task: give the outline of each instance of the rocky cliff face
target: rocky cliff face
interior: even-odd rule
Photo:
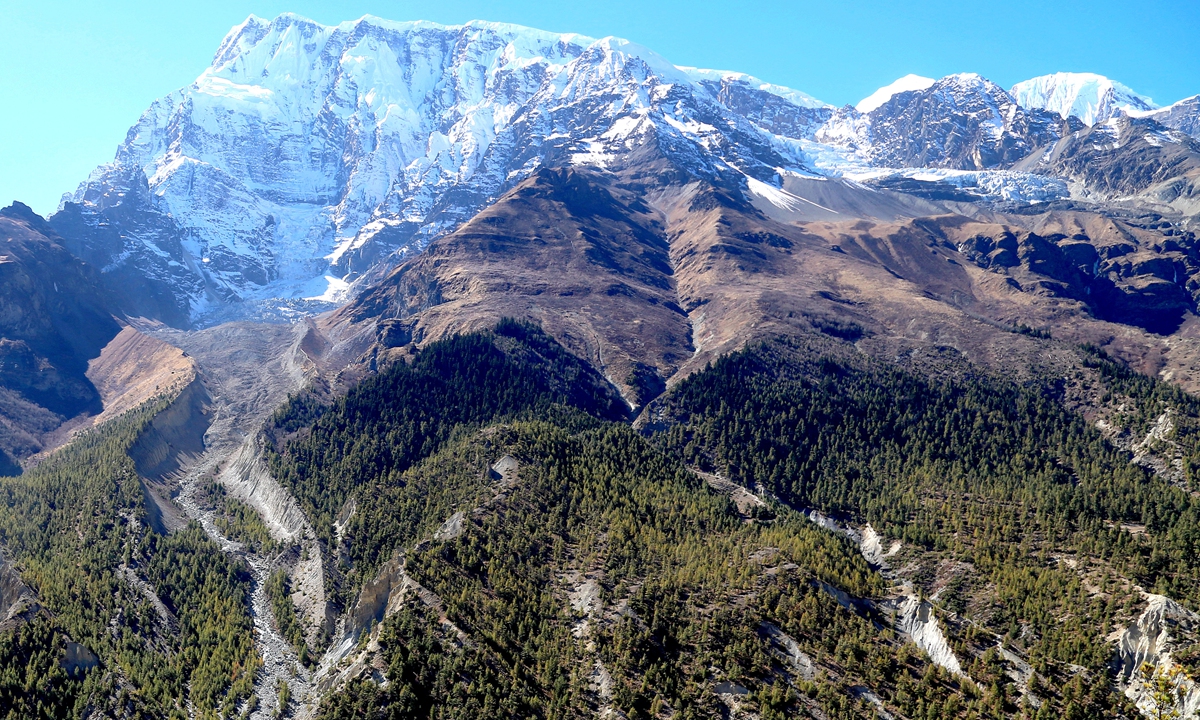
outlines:
[[[1174,332],[1200,297],[1200,247],[1193,231],[1168,226],[1164,228],[1139,226],[1134,220],[1090,219],[1062,212],[1043,224],[1045,234],[1008,227],[972,236],[959,246],[962,253],[982,267],[1009,276],[1015,287],[1049,297],[1069,298],[1085,304],[1095,316],[1114,322],[1137,326],[1163,335]]]
[[[370,18],[329,27],[286,14],[269,21],[252,17],[227,35],[209,67],[194,83],[156,101],[130,130],[114,161],[99,168],[68,198],[51,222],[76,254],[97,266],[125,312],[184,326],[243,316],[296,316],[345,300],[362,285],[466,221],[541,167],[587,166],[613,171],[652,159],[642,172],[654,175],[653,159],[667,158],[678,184],[699,180],[722,186],[744,186],[751,180],[778,188],[790,177],[844,176],[860,182],[901,173],[894,189],[907,192],[907,168],[935,169],[968,190],[966,200],[1039,202],[1068,196],[1062,177],[1108,195],[1126,191],[1130,181],[1114,181],[1129,153],[1081,160],[1081,168],[1042,161],[1071,137],[1080,148],[1094,143],[1082,120],[1023,104],[987,79],[967,73],[895,89],[869,105],[869,112],[832,108],[800,92],[735,73],[676,67],[647,48],[612,38],[599,40],[488,22],[451,26]],[[1173,161],[1169,131],[1160,151],[1146,150],[1140,166],[1163,165],[1162,175],[1187,169]]]
[[[75,200],[64,202],[60,210],[49,218],[49,224],[63,239],[64,246],[72,253],[99,270],[102,284],[121,312],[129,316],[152,318],[175,325],[186,325],[191,309],[187,297],[203,297],[210,284],[201,259],[184,249],[189,234],[151,192],[144,175],[138,168],[115,168],[105,176],[105,182],[76,193]]]
[[[1139,195],[1144,203],[1161,205],[1160,212],[1194,216],[1200,207],[1197,201],[1197,179],[1200,175],[1200,142],[1180,131],[1169,129],[1149,119],[1119,117],[1068,135],[1046,149],[1045,153],[1020,165],[1021,169],[1057,175],[1075,183],[1079,193],[1101,201],[1118,201]]]
[[[1184,99],[1165,108],[1135,115],[1151,119],[1167,127],[1181,131],[1195,138],[1200,138],[1200,95]]]
[[[1002,88],[977,75],[968,73],[948,76],[923,89],[900,92],[866,114],[851,108],[842,109],[829,124],[818,131],[817,138],[834,144],[844,144],[864,153],[873,165],[888,167],[925,167],[972,170],[1006,167],[1060,138],[1066,129],[1060,120],[1041,110],[1025,110]]]
[[[94,269],[71,255],[48,224],[24,205],[15,204],[0,211],[0,473],[18,473],[14,461],[42,450],[41,437],[77,414],[100,412],[101,397],[86,375],[88,363],[120,330]]]
[[[1154,690],[1147,686],[1142,675],[1143,667],[1148,664],[1153,670],[1169,669],[1175,664],[1171,656],[1193,643],[1200,634],[1200,617],[1163,595],[1148,594],[1146,598],[1146,607],[1137,620],[1119,633],[1113,666],[1118,682],[1126,694],[1147,717],[1153,717],[1155,711]],[[1200,689],[1192,679],[1183,677],[1178,687],[1178,698],[1173,707],[1165,708],[1181,717],[1193,717],[1200,709]]]
[[[76,241],[77,252],[119,277],[124,268],[141,267],[147,283],[167,292],[166,307],[194,320],[216,303],[272,296],[334,300],[346,282],[394,252],[416,251],[434,236],[465,221],[501,192],[546,162],[602,165],[651,136],[693,172],[709,176],[729,166],[763,177],[777,166],[798,164],[781,156],[764,127],[792,136],[804,135],[823,118],[824,108],[794,105],[800,94],[731,76],[696,82],[649,50],[623,41],[551,34],[504,24],[474,23],[459,27],[365,19],[328,28],[287,14],[270,22],[253,17],[228,35],[209,68],[194,84],[156,102],[130,131],[114,162],[98,169],[65,203],[54,224]]]

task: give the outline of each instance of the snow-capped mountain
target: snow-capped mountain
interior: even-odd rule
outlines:
[[[913,74],[909,74],[879,89],[856,104],[855,109],[861,113],[869,113],[886,103],[894,96],[901,93],[925,90],[934,84],[936,80]]]
[[[348,280],[389,253],[419,246],[469,217],[490,199],[549,159],[603,165],[651,132],[678,162],[703,175],[724,164],[758,176],[803,160],[783,158],[764,127],[791,138],[809,136],[832,110],[804,94],[733,73],[678,69],[648,49],[620,40],[547,33],[517,26],[474,22],[459,27],[366,18],[327,27],[290,14],[268,21],[253,16],[226,36],[209,67],[194,83],[155,102],[128,134],[113,163],[100,167],[65,202],[56,220],[87,239],[78,251],[111,272],[132,264],[179,290],[179,306],[194,318],[224,300],[274,297],[336,299]],[[113,214],[138,215],[140,229]],[[101,231],[115,224],[124,226],[117,238]]]
[[[1024,110],[998,85],[974,73],[961,73],[932,81],[911,75],[881,89],[864,100],[855,108],[841,108],[816,134],[816,140],[832,145],[852,148],[866,158],[870,165],[895,168],[922,167],[964,170],[981,170],[1006,167],[1059,138],[1062,132],[1061,123],[1045,112]]]
[[[1076,117],[1089,126],[1107,120],[1124,112],[1153,110],[1157,107],[1150,98],[1141,95],[1124,85],[1098,74],[1061,72],[1037,77],[1018,83],[1011,88],[1010,93],[1019,105],[1028,109],[1038,108],[1050,111],[1064,118]]]
[[[616,38],[595,39],[482,21],[455,26],[365,18],[330,27],[288,13],[269,21],[252,16],[228,33],[207,69],[191,84],[155,102],[131,129],[113,161],[93,171],[50,220],[74,253],[100,268],[127,314],[151,316],[179,325],[250,314],[259,316],[307,311],[342,300],[369,270],[390,266],[461,224],[543,166],[586,165],[609,173],[644,166],[643,176],[683,183],[699,179],[762,196],[782,186],[787,177],[833,177],[910,185],[914,169],[933,169],[938,179],[974,197],[1016,202],[1044,201],[1067,195],[1066,184],[1028,161],[1084,125],[1038,108],[1027,109],[1000,87],[974,73],[935,80],[909,75],[867,97],[856,107],[834,108],[804,93],[739,73],[677,67],[647,48]]]
[[[1200,94],[1179,101],[1169,106],[1154,110],[1144,111],[1128,111],[1129,116],[1151,119],[1167,127],[1186,133],[1191,136],[1200,139]]]

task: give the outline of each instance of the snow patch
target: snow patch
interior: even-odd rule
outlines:
[[[832,210],[807,199],[792,194],[786,191],[750,177],[746,176],[748,187],[751,193],[766,200],[776,207],[788,211],[796,212],[802,210],[805,205],[812,206],[831,213],[839,214]]]
[[[913,74],[909,74],[902,77],[890,84],[879,89],[859,102],[854,108],[861,113],[869,113],[885,104],[894,96],[901,93],[928,89],[936,82],[934,79],[920,76]]]

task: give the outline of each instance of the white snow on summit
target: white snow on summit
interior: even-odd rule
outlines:
[[[600,166],[652,139],[681,164],[701,173],[779,165],[773,137],[811,133],[829,107],[805,94],[739,74],[678,68],[651,50],[626,40],[546,32],[514,25],[474,21],[457,27],[367,17],[330,26],[286,13],[270,21],[253,16],[227,34],[209,67],[190,85],[154,102],[129,132],[114,161],[97,169],[67,200],[81,205],[98,228],[108,222],[99,215],[144,178],[148,192],[143,208],[164,218],[154,238],[135,229],[121,236],[130,252],[152,263],[191,268],[197,279],[187,299],[195,318],[219,298],[340,298],[348,283],[393,251],[421,249],[429,240],[459,224],[550,158]]]
[[[1061,72],[1037,77],[1018,83],[1011,88],[1010,93],[1020,106],[1028,109],[1041,108],[1058,114],[1064,118],[1074,116],[1090,126],[1109,119],[1124,112],[1129,114],[1153,110],[1157,107],[1150,98],[1141,95],[1124,85],[1094,73],[1081,73]]]
[[[879,89],[859,102],[855,107],[860,113],[868,113],[883,105],[896,95],[904,92],[924,90],[932,86],[937,81],[933,79],[912,74],[902,77],[890,84]]]

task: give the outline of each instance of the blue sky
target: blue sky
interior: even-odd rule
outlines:
[[[110,160],[127,130],[152,100],[189,83],[207,66],[224,33],[251,13],[267,18],[289,10],[329,24],[370,14],[397,20],[424,19],[453,24],[477,18],[597,36],[618,35],[650,47],[676,64],[743,71],[839,105],[855,102],[902,75],[912,73],[936,77],[956,72],[975,71],[1007,87],[1029,77],[1061,70],[1098,72],[1120,81],[1163,105],[1200,92],[1200,0],[1007,2],[966,0],[825,2],[598,0],[562,0],[558,2],[454,0],[419,1],[221,0],[181,3],[122,0],[0,0],[0,187],[0,206],[18,198],[43,213],[53,212],[61,194],[74,188],[95,166]]]

